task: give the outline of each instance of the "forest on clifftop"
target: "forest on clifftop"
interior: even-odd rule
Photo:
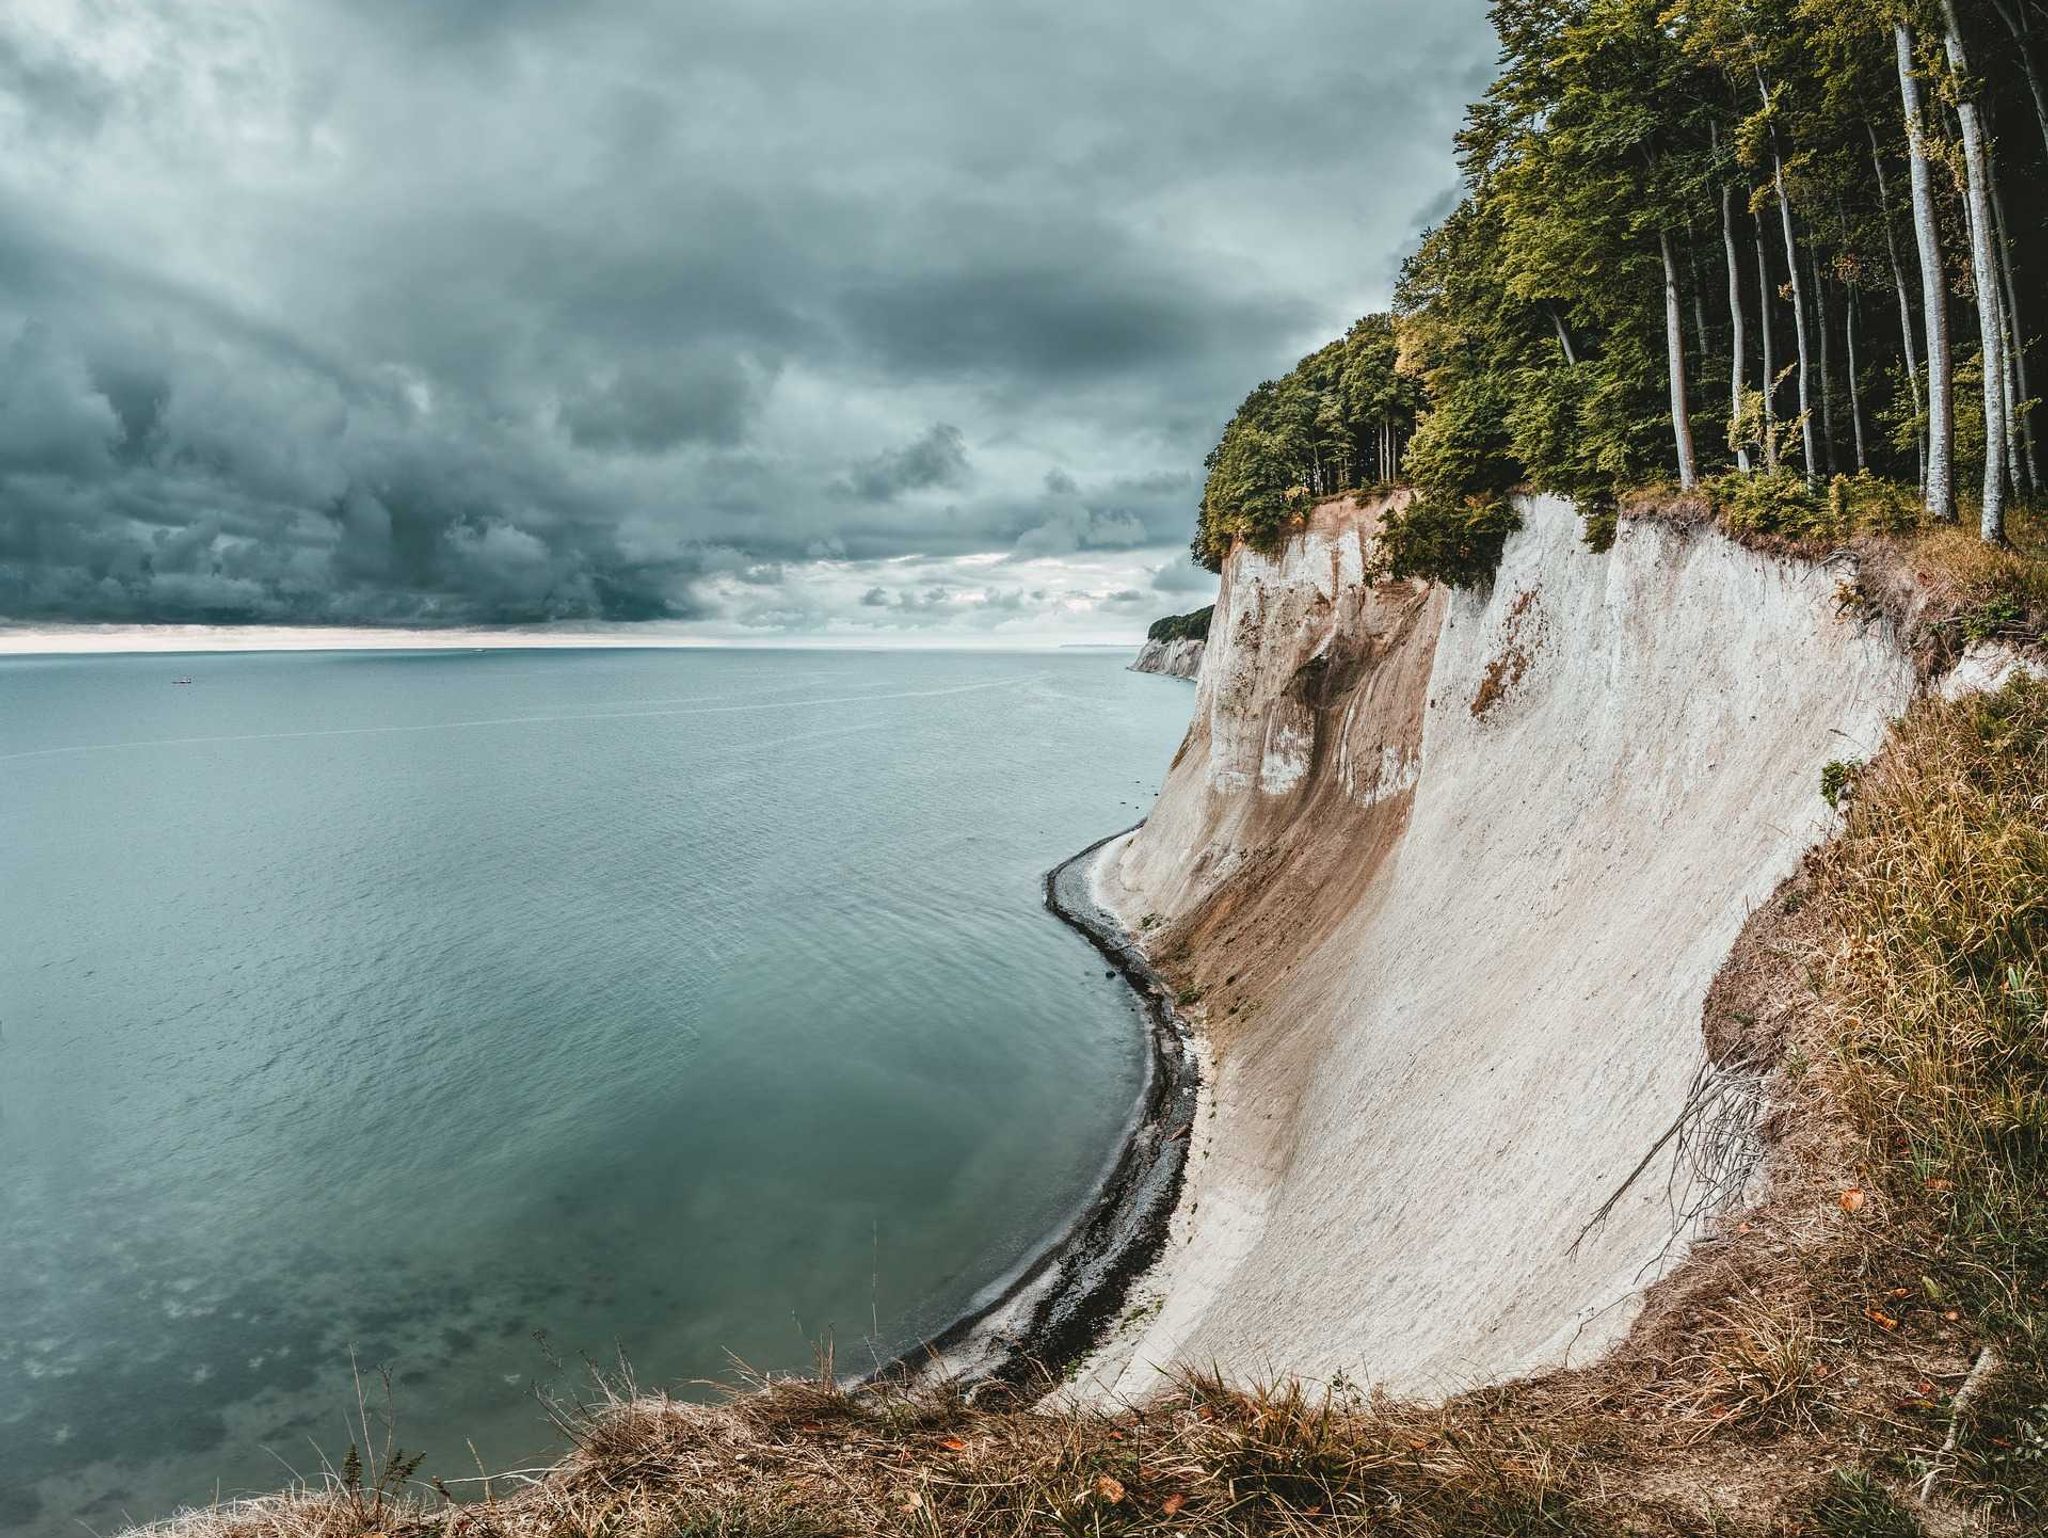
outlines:
[[[1500,67],[1457,140],[1464,196],[1407,260],[1390,315],[1373,315],[1248,396],[1210,455],[1194,555],[1213,570],[1237,539],[1270,544],[1325,495],[1401,481],[1420,494],[1392,531],[1394,574],[1468,580],[1489,570],[1514,516],[1505,496],[1514,487],[1572,496],[1599,526],[1621,496],[1648,486],[1702,494],[1738,529],[1799,539],[1972,519],[1986,540],[2005,541],[2008,509],[2040,493],[2033,387],[2048,249],[2048,89],[2040,72],[2048,5],[2036,0],[1496,0]]]

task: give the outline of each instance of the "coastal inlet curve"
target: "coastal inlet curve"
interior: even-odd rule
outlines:
[[[1118,1153],[1091,1197],[1062,1231],[988,1302],[863,1380],[868,1383],[919,1383],[943,1380],[970,1387],[996,1383],[1024,1386],[1058,1374],[1101,1342],[1124,1308],[1133,1283],[1153,1266],[1165,1247],[1183,1183],[1200,1085],[1200,1066],[1187,1025],[1175,1008],[1172,993],[1132,936],[1092,896],[1091,869],[1106,847],[1134,833],[1141,823],[1098,840],[1046,873],[1043,884],[1045,907],[1086,939],[1137,995],[1149,1043],[1145,1079]]]

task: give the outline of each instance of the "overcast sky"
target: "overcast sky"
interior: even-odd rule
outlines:
[[[1402,253],[1452,198],[1451,132],[1494,57],[1481,0],[5,0],[0,47],[0,620],[432,625],[650,621],[709,635],[1114,636],[1209,599],[1214,583],[1185,559],[1205,452],[1245,390],[1386,299]]]

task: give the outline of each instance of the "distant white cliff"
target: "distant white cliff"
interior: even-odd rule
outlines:
[[[1169,617],[1156,622],[1149,629],[1147,638],[1131,670],[1136,672],[1157,674],[1193,681],[1199,678],[1213,606],[1187,615]]]

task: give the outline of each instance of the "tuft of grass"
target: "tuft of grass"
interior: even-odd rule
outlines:
[[[1741,1426],[1769,1435],[1817,1429],[1816,1416],[1829,1370],[1815,1321],[1807,1305],[1751,1292],[1710,1313],[1680,1374],[1697,1419],[1696,1440]]]
[[[1809,1519],[1815,1538],[1921,1538],[1922,1529],[1916,1517],[1863,1469],[1836,1470],[1828,1485],[1811,1504]]]

